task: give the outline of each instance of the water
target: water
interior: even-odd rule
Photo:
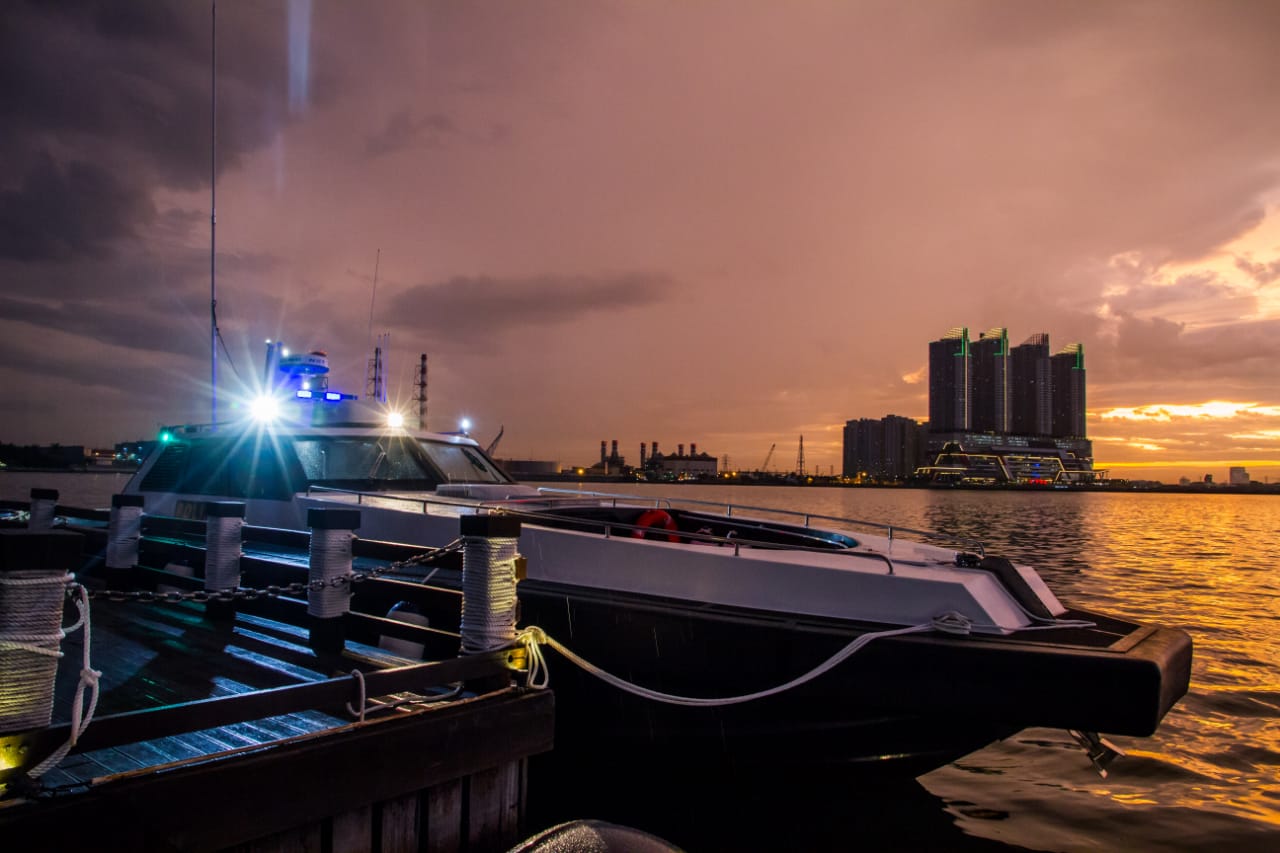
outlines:
[[[595,489],[646,495],[666,494],[870,520],[982,539],[989,551],[1035,566],[1058,596],[1069,604],[1181,628],[1191,633],[1196,647],[1191,689],[1151,738],[1110,738],[1128,754],[1112,765],[1108,779],[1100,779],[1066,732],[1033,728],[920,778],[915,786],[875,792],[854,789],[829,792],[822,803],[785,801],[796,812],[790,842],[765,815],[742,803],[748,829],[688,836],[706,844],[689,849],[829,849],[1237,850],[1280,849],[1280,497],[1266,495],[972,491],[766,487],[590,485]],[[654,821],[653,830],[683,831],[681,822]],[[778,797],[766,796],[756,806],[778,805]]]
[[[1027,730],[907,785],[873,790],[828,784],[816,791],[799,780],[743,793],[728,808],[709,794],[657,813],[640,800],[620,818],[697,851],[717,849],[892,850],[1280,850],[1280,528],[1280,497],[1264,495],[966,491],[765,487],[591,485],[593,489],[639,494],[665,494],[872,520],[981,538],[990,552],[1035,565],[1062,600],[1074,605],[1179,627],[1193,635],[1196,650],[1191,689],[1151,738],[1111,738],[1128,754],[1113,765],[1108,779],[1100,779],[1064,731]],[[59,489],[61,504],[102,507],[128,479],[122,474],[42,474],[0,473],[0,498],[27,499],[33,486]]]

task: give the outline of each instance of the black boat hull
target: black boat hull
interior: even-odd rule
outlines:
[[[614,760],[731,771],[787,767],[872,772],[878,775],[918,776],[1027,727],[1044,726],[1127,735],[1148,736],[1188,686],[1192,643],[1183,631],[1137,625],[1091,614],[1072,613],[1072,619],[1091,618],[1099,627],[1055,630],[1000,637],[930,633],[877,639],[821,677],[771,697],[717,707],[686,707],[638,697],[603,682],[550,650],[547,655],[557,700],[556,761],[591,762],[605,752]],[[520,585],[522,624],[535,624],[601,669],[648,688],[680,696],[733,697],[782,685],[818,666],[861,634],[886,627],[803,618],[527,581]]]

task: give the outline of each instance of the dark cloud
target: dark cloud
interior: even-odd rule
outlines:
[[[137,185],[122,182],[115,174],[95,164],[76,161],[61,166],[46,154],[36,155],[16,190],[0,191],[0,257],[24,261],[63,261],[79,256],[101,258],[107,254],[116,240],[132,236],[155,220],[155,210],[150,200]]]
[[[1268,285],[1280,280],[1280,259],[1265,263],[1253,261],[1250,257],[1237,257],[1235,263],[1237,268],[1248,274],[1260,285]]]
[[[0,316],[9,321],[31,325],[46,330],[54,330],[112,346],[118,346],[144,353],[174,354],[190,352],[190,331],[167,315],[125,309],[108,304],[54,304],[0,296]]]
[[[192,190],[209,185],[211,161],[211,14],[206,4],[153,2],[129,3],[90,0],[78,3],[8,3],[0,32],[0,118],[0,154],[6,166],[0,189],[0,256],[25,260],[64,259],[78,255],[101,257],[113,240],[134,235],[155,219],[150,194],[160,188]],[[225,4],[218,17],[217,165],[220,173],[240,163],[245,154],[266,144],[288,120],[288,53],[282,45],[288,3]]]
[[[581,321],[588,314],[619,314],[628,309],[654,305],[666,299],[674,288],[673,279],[662,274],[633,273],[613,276],[545,276],[503,279],[491,277],[457,277],[436,285],[421,285],[401,291],[391,301],[386,315],[394,317],[395,326],[432,334],[442,342],[475,340],[477,335],[490,342],[500,340],[503,334],[524,328],[566,325]]]
[[[1280,363],[1280,320],[1250,321],[1191,329],[1186,324],[1157,317],[1148,319],[1128,317],[1121,319],[1115,341],[1102,344],[1090,357],[1090,363],[1103,369],[1091,371],[1091,379],[1100,378],[1107,387],[1109,404],[1114,405],[1118,394],[1133,394],[1135,388],[1146,388],[1139,399],[1143,401],[1182,402],[1215,399],[1231,393],[1243,394],[1252,399],[1265,388],[1265,396],[1276,399],[1274,381],[1276,363]]]

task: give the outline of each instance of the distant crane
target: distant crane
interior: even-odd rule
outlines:
[[[776,449],[776,443],[773,443],[770,448],[761,467],[760,471],[766,472],[768,471],[768,467],[775,449]]]

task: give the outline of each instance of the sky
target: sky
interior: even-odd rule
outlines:
[[[1016,0],[633,2],[226,1],[222,2],[10,2],[0,26],[0,407],[0,442],[108,445],[210,417],[211,208],[214,204],[220,414],[233,415],[262,372],[265,339],[329,353],[333,386],[362,394],[373,339],[388,334],[389,397],[408,402],[420,353],[428,354],[428,424],[442,430],[469,416],[483,445],[503,430],[498,456],[590,465],[607,439],[634,463],[641,443],[695,444],[740,469],[793,467],[802,435],[808,471],[839,473],[844,421],[890,414],[927,418],[927,345],[954,327],[1006,327],[1013,344],[1045,331],[1053,349],[1082,342],[1088,371],[1088,427],[1097,463],[1114,477],[1225,479],[1228,465],[1245,465],[1255,479],[1280,480],[1280,4],[1261,2],[1020,2]]]

